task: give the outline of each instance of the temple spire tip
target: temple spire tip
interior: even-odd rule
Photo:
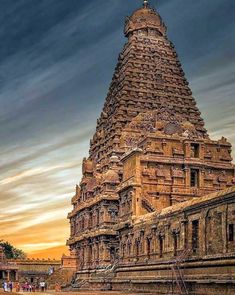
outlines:
[[[149,4],[148,1],[149,0],[144,0],[143,3],[144,8],[147,8]]]

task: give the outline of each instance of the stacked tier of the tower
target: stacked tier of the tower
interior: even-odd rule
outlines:
[[[128,41],[119,57],[118,64],[116,68],[106,101],[101,115],[97,123],[97,130],[91,142],[90,158],[103,164],[108,161],[108,156],[115,151],[119,153],[119,143],[120,135],[124,127],[138,114],[150,110],[159,109],[163,106],[169,109],[173,109],[176,114],[180,114],[188,121],[195,125],[197,131],[204,137],[206,133],[203,121],[185,77],[173,45],[167,38],[166,33],[166,28],[159,15],[153,10],[149,8],[143,8],[138,10],[126,21],[125,32]]]
[[[166,28],[159,14],[154,10],[146,6],[135,11],[131,17],[127,18],[125,26],[125,34],[128,40],[119,58],[102,113],[97,122],[96,132],[91,142],[89,158],[83,160],[83,177],[72,200],[73,209],[69,216],[71,227],[71,236],[67,243],[71,249],[77,253],[78,261],[78,270],[87,270],[102,267],[116,260],[118,256],[119,241],[115,225],[120,222],[130,220],[135,216],[155,211],[179,202],[217,190],[221,189],[234,184],[234,167],[231,162],[231,145],[223,138],[219,141],[210,140],[179,61],[174,47],[166,35]]]

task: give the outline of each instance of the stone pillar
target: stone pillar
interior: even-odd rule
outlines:
[[[191,249],[192,249],[192,221],[191,218],[188,222],[187,230],[188,242],[187,240],[188,248]]]
[[[204,186],[205,171],[203,168],[200,172],[199,170],[199,188],[203,188]]]
[[[108,204],[103,204],[103,209],[104,207],[103,212],[104,210],[103,220],[104,222],[108,222],[110,217],[108,211]]]
[[[88,247],[87,242],[84,246],[84,266],[85,270],[89,265],[88,260]]]
[[[103,255],[103,259],[105,263],[110,262],[110,251],[109,251],[107,242],[104,242],[104,248]]]
[[[190,170],[187,166],[185,169],[185,180],[186,188],[190,188]]]
[[[190,143],[185,143],[185,156],[186,158],[190,158],[191,156],[191,147]]]
[[[189,247],[188,244],[188,239],[187,230],[188,224],[188,220],[184,218],[181,222],[181,231],[180,238],[181,236],[180,241],[180,249],[183,250],[188,248]]]
[[[97,252],[97,260],[99,264],[100,258],[100,250],[99,252],[100,248],[99,250],[100,246],[99,241],[96,242]]]
[[[102,239],[100,239],[99,244],[99,264],[102,264],[103,256],[103,244]]]
[[[82,257],[81,270],[84,269],[85,263],[85,247],[86,246],[82,245],[81,252],[82,256],[81,254]]]
[[[200,144],[199,153],[199,157],[200,159],[204,159],[205,151],[205,145],[204,144]]]
[[[228,243],[227,226],[227,207],[229,206],[225,205],[223,206],[222,219],[222,231],[223,247],[223,253],[227,253],[228,251]]]
[[[15,281],[18,281],[19,280],[18,271],[19,270],[15,270]]]
[[[168,223],[166,226],[165,224],[165,228],[164,230],[165,234],[164,245],[165,243],[164,248],[164,252],[166,252],[164,253],[169,252],[169,245],[170,239],[169,241],[170,236],[170,232],[169,228],[170,230],[170,226]]]
[[[7,281],[11,280],[10,279],[10,270],[5,271],[7,272]]]
[[[201,236],[200,240],[201,246],[201,250],[200,248],[201,253],[203,256],[207,255],[207,232],[206,223],[208,212],[208,210],[203,210],[201,216],[200,220],[201,226],[200,230]]]
[[[157,243],[156,236],[156,232],[157,228],[156,225],[153,225],[152,228],[152,253],[156,254]],[[154,256],[155,258],[155,255]]]

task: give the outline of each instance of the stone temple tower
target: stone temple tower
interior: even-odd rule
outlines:
[[[83,176],[72,200],[73,209],[68,216],[71,226],[71,235],[67,243],[77,258],[77,271],[88,271],[104,267],[118,259],[119,255],[119,240],[116,226],[122,224],[128,224],[133,218],[157,211],[181,202],[235,185],[234,169],[231,156],[231,146],[224,137],[218,141],[211,140],[205,128],[204,123],[186,79],[173,44],[167,39],[167,29],[160,15],[144,1],[144,5],[126,19],[124,31],[127,41],[119,57],[101,115],[97,121],[96,131],[91,141],[89,157],[83,161]]]

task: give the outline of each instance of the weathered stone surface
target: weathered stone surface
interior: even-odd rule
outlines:
[[[51,267],[54,271],[60,268],[61,264],[61,261],[46,259],[24,259],[22,260],[8,260],[7,264],[11,266],[14,271],[11,274],[12,280],[14,281],[18,281],[21,283],[26,282],[26,281],[34,284],[39,282],[41,280],[46,280],[49,276],[48,272]],[[3,277],[6,279],[6,276]],[[1,265],[0,263],[0,267],[1,269]]]
[[[167,284],[172,280],[172,271],[164,265],[183,254],[189,262],[188,282],[202,281],[202,285],[210,280],[215,284],[219,273],[228,284],[235,274],[234,267],[235,252],[234,235],[235,211],[234,199],[235,171],[231,156],[231,144],[223,137],[217,141],[211,140],[207,132],[172,43],[166,37],[166,27],[158,13],[145,4],[143,8],[137,10],[126,20],[125,34],[128,39],[120,55],[101,116],[97,121],[96,131],[91,141],[89,158],[83,160],[83,177],[72,200],[73,209],[68,216],[71,226],[71,235],[67,243],[77,258],[76,265],[78,274],[83,279],[89,279],[96,270],[103,269],[111,264],[115,265],[116,278],[108,279],[116,289],[126,285],[125,279],[135,282],[139,289],[143,288],[147,290],[147,283],[151,278]],[[95,282],[93,276],[93,283],[102,288],[102,281]],[[216,195],[210,193],[226,190]],[[138,277],[144,270],[145,276]],[[209,273],[208,267],[214,261]]]
[[[4,252],[4,250],[2,246],[0,246],[0,284],[4,281],[8,281],[12,280],[13,281],[18,280],[18,266],[13,262],[9,263],[6,258]]]

